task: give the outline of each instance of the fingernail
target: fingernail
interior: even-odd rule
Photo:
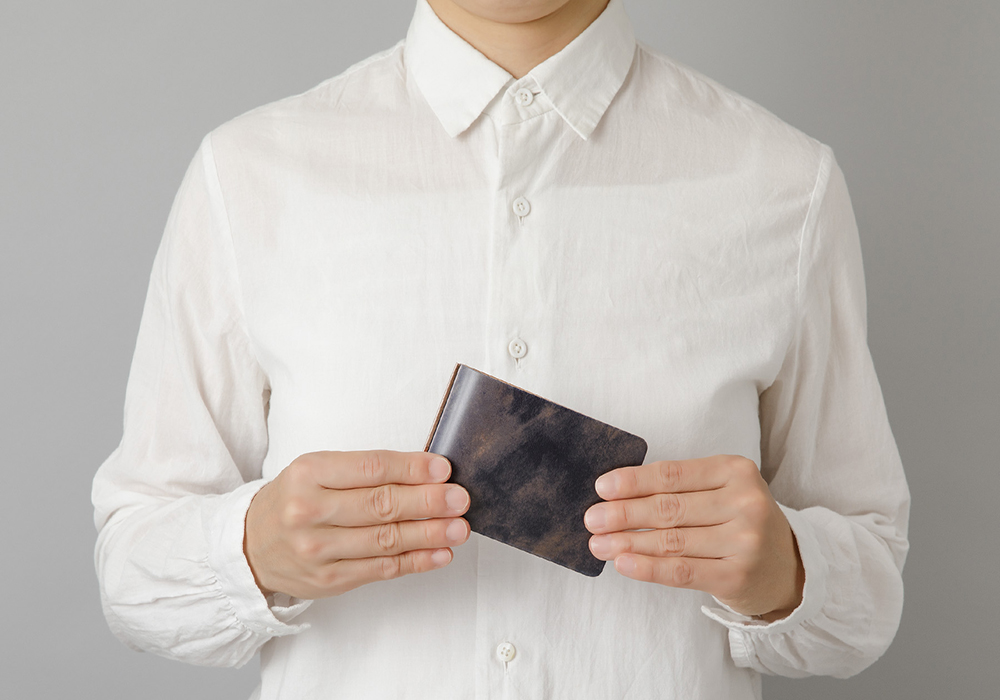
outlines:
[[[634,558],[626,556],[622,556],[615,560],[615,568],[621,573],[627,575],[633,573],[637,567]]]
[[[585,515],[585,524],[591,531],[604,528],[606,521],[606,515],[603,508],[597,507],[595,508],[591,508]]]
[[[429,464],[429,472],[433,481],[442,481],[448,478],[450,471],[450,466],[447,460],[441,457],[434,457]]]
[[[432,561],[436,567],[442,567],[448,564],[452,558],[451,552],[447,549],[438,549],[431,556]]]
[[[463,512],[469,503],[469,497],[466,491],[461,487],[453,487],[448,490],[445,497],[448,507],[454,512],[459,513]]]
[[[450,542],[457,543],[464,541],[468,533],[467,527],[464,521],[460,520],[453,520],[448,526],[445,533],[447,538]]]
[[[605,474],[598,478],[595,484],[595,488],[598,494],[603,498],[611,498],[617,493],[617,476],[612,474]]]
[[[606,536],[595,536],[590,538],[590,547],[593,553],[598,556],[604,556],[610,552],[611,546],[610,537]]]

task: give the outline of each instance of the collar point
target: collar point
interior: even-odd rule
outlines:
[[[448,136],[453,139],[458,137],[463,133],[471,126],[471,122],[460,121],[444,118],[438,118]]]

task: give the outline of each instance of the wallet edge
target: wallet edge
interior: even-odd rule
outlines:
[[[436,433],[440,420],[442,416],[459,370],[463,365],[457,362],[453,371],[442,399],[435,419],[428,435],[423,451],[428,452],[431,444]]]

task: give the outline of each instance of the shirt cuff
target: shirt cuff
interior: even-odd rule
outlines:
[[[812,525],[800,512],[779,504],[788,521],[794,535],[805,574],[803,597],[799,605],[786,617],[770,623],[737,612],[714,597],[718,607],[702,606],[701,611],[707,616],[728,628],[731,655],[737,667],[753,668],[759,671],[764,671],[755,661],[754,636],[786,633],[799,627],[818,613],[827,601],[828,564],[822,554]]]
[[[252,499],[268,480],[260,479],[246,484],[214,501],[211,513],[206,513],[203,519],[206,529],[205,534],[208,545],[208,564],[214,571],[222,592],[226,597],[235,615],[244,626],[254,633],[269,637],[290,635],[308,628],[308,624],[290,624],[292,620],[304,611],[312,602],[277,593],[265,597],[257,585],[244,552],[244,541],[246,514]]]

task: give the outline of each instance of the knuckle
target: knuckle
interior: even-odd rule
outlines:
[[[337,587],[341,585],[343,577],[337,567],[333,566],[329,566],[318,570],[312,575],[313,585],[317,588],[329,590]]]
[[[746,478],[750,478],[760,475],[755,463],[751,460],[745,457],[736,455],[726,455],[726,462],[728,469],[734,474],[740,477]]]
[[[426,480],[424,476],[427,471],[427,466],[419,457],[411,456],[406,459],[404,466],[407,479],[407,483],[419,483]]]
[[[379,526],[374,529],[374,546],[377,551],[385,553],[391,553],[396,551],[399,546],[401,537],[398,524],[394,523],[386,523]]]
[[[382,485],[371,489],[370,494],[367,500],[367,507],[370,514],[376,519],[383,522],[389,522],[394,521],[397,507],[396,502],[397,500],[390,485]]]
[[[759,491],[751,491],[744,496],[741,504],[740,511],[747,520],[754,524],[764,522],[767,518],[770,512],[770,505],[769,500],[765,494]]]
[[[402,560],[400,556],[387,556],[378,559],[376,565],[376,572],[379,578],[385,580],[399,577],[403,573]]]
[[[305,527],[313,522],[315,515],[315,509],[310,500],[299,496],[291,496],[285,501],[284,506],[281,510],[281,520],[284,525],[289,528],[294,529]]]
[[[312,479],[315,461],[315,457],[312,453],[302,455],[289,464],[282,472],[283,479],[287,480],[290,486],[297,489],[307,487]]]
[[[672,577],[675,585],[684,587],[693,585],[695,576],[693,568],[690,563],[682,559],[679,559],[674,562]]]
[[[756,554],[761,552],[764,548],[764,538],[761,532],[752,529],[748,529],[743,533],[741,537],[745,551],[751,554]]]
[[[658,485],[662,491],[675,491],[680,486],[681,480],[681,466],[679,462],[667,460],[660,462],[656,473]]]
[[[680,522],[683,516],[683,501],[674,494],[660,494],[654,501],[655,512],[658,519],[662,524],[669,525],[675,524]]]
[[[388,472],[388,465],[384,455],[378,450],[363,452],[360,462],[359,467],[364,477],[368,483],[379,484],[383,484],[387,480]]]
[[[674,528],[659,531],[659,550],[662,555],[675,555],[682,554],[685,550],[685,537],[681,531]]]
[[[605,511],[607,519],[606,530],[613,530],[620,529],[629,530],[633,529],[633,524],[636,520],[635,506],[630,502],[624,502],[620,508],[610,508],[605,506]]]
[[[320,553],[321,545],[320,541],[316,538],[306,533],[292,539],[291,546],[293,551],[299,559],[310,560],[318,558]]]
[[[427,514],[435,513],[440,510],[440,506],[438,506],[438,496],[439,490],[424,487],[426,488],[421,488],[423,512]]]

